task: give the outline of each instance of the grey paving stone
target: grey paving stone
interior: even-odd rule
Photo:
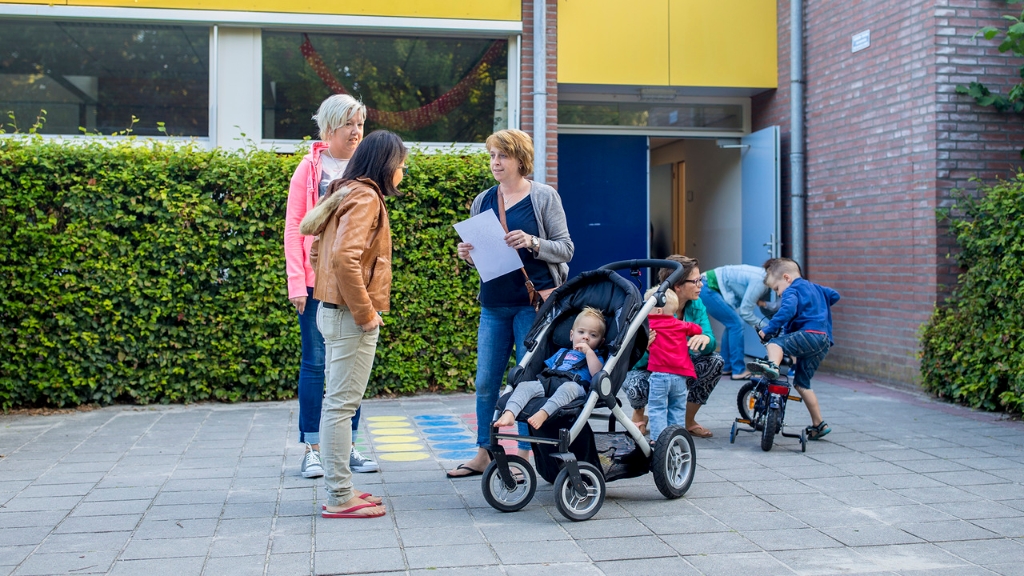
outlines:
[[[67,515],[66,511],[55,510],[51,511],[13,512],[0,508],[0,524],[4,529],[11,528],[18,528],[40,526],[52,527],[58,523]]]
[[[263,574],[265,568],[266,560],[265,554],[260,556],[236,556],[228,558],[218,558],[212,557],[208,559],[206,564],[205,573],[210,574],[215,574],[219,576],[250,576],[256,574]]]
[[[29,526],[31,527],[11,528],[5,528],[0,531],[0,547],[10,546],[31,545],[36,545],[44,540],[51,530],[50,526]]]
[[[954,517],[967,520],[975,520],[997,518],[1012,518],[1022,516],[1020,511],[1000,503],[982,500],[971,502],[944,502],[929,504],[933,507]]]
[[[739,533],[754,543],[761,549],[768,551],[810,549],[821,550],[843,546],[839,542],[816,529],[810,528],[780,530],[776,529],[764,530],[743,530]]]
[[[169,538],[207,537],[212,537],[216,531],[218,522],[216,519],[155,520],[151,520],[147,518],[142,521],[136,530],[135,536],[144,539]]]
[[[550,541],[531,542],[527,547],[520,542],[512,542],[492,543],[493,548],[499,559],[504,564],[538,564],[570,562],[588,562],[589,558],[575,541],[569,540],[556,540]]]
[[[756,574],[760,576],[791,575],[795,573],[769,554],[764,552],[718,554],[689,556],[685,559],[690,563],[702,574],[713,576],[733,576],[739,574]]]
[[[802,575],[860,574],[871,573],[878,571],[878,566],[856,549],[850,548],[830,548],[830,549],[815,550],[812,554],[805,550],[771,551],[771,555],[796,573]]]
[[[206,557],[213,542],[213,537],[200,537],[202,538],[148,539],[133,538],[125,548],[119,559],[126,560],[196,557]]]
[[[195,576],[201,575],[205,559],[201,557],[183,557],[179,558],[144,559],[138,560],[119,560],[115,562],[110,572],[111,576],[136,576],[140,575],[151,576]]]
[[[1000,535],[991,531],[961,520],[914,523],[898,523],[895,527],[914,535],[926,541],[933,543],[952,541],[959,541],[989,539],[998,537]]]
[[[695,576],[702,573],[694,568],[687,560],[680,558],[655,558],[651,559],[629,560],[602,562],[595,564],[605,576],[636,576],[642,574],[654,574],[668,576]]]
[[[299,576],[308,574],[312,574],[312,554],[308,552],[304,553],[293,553],[273,554],[267,567],[266,576]]]
[[[175,505],[216,504],[222,504],[226,502],[229,494],[228,490],[195,490],[197,491],[179,492],[161,492],[154,497],[152,497],[154,506]]]
[[[652,558],[678,555],[675,551],[659,538],[654,536],[638,536],[634,537],[590,539],[577,540],[577,544],[593,561],[617,560],[646,558]]]
[[[589,564],[579,563],[563,562],[544,565],[531,564],[521,565],[508,565],[504,568],[509,576],[602,576],[604,573],[595,566]],[[461,572],[467,576],[474,576],[469,569],[465,569]],[[412,571],[411,574],[417,574],[417,571]]]
[[[68,517],[54,531],[58,533],[69,533],[80,532],[93,533],[126,531],[135,529],[142,517],[142,514],[126,514],[122,515]]]
[[[81,501],[81,496],[28,497],[17,496],[4,503],[5,511],[16,512],[49,511],[62,510],[66,511],[71,509]]]
[[[938,569],[963,567],[969,565],[962,560],[935,545],[924,543],[893,546],[871,546],[858,549],[857,551],[870,559],[882,570],[901,571],[940,570]]]
[[[351,538],[357,538],[360,542],[360,547],[372,550],[383,548],[399,548],[398,536],[391,526],[379,519],[372,520],[359,520],[359,522],[368,523],[360,529],[340,535],[336,533],[318,530],[315,537],[315,548],[316,552],[351,550]],[[357,520],[351,520],[349,525],[354,524]],[[335,519],[336,524],[341,519]]]
[[[824,533],[843,544],[849,546],[871,546],[916,543],[923,541],[917,537],[890,526],[880,524],[845,527],[828,527],[819,529]]]
[[[0,567],[5,566],[17,566],[35,550],[37,546],[29,545],[22,546],[8,546],[0,547]]]
[[[926,476],[949,485],[958,486],[996,484],[1007,484],[1006,480],[1000,477],[981,471],[975,470],[973,471],[939,472],[926,473]]]
[[[561,525],[549,522],[536,524],[530,529],[511,530],[506,526],[499,524],[478,525],[477,528],[486,540],[493,545],[501,543],[511,542],[526,546],[531,543],[543,541],[571,540],[570,536]],[[403,539],[405,538],[406,530],[403,534]]]
[[[662,535],[661,539],[682,556],[717,554],[751,552],[758,552],[762,549],[749,539],[734,530],[727,532],[720,532],[704,533],[698,532]]]
[[[1016,562],[1020,563],[1024,562],[1024,546],[1019,541],[1012,539],[993,539],[989,540],[976,540],[961,542],[945,542],[937,543],[936,546],[948,552],[965,561],[983,565],[988,564]]]
[[[401,550],[384,548],[378,550],[374,555],[354,554],[349,550],[343,551],[330,551],[316,552],[314,556],[314,574],[320,575],[333,574],[360,574],[370,572],[377,572],[405,570],[407,567]]]
[[[265,556],[268,550],[270,542],[268,535],[256,533],[258,534],[232,534],[228,536],[218,536],[214,538],[209,550],[209,558],[215,558],[249,556]]]
[[[487,565],[495,563],[495,555],[488,546],[481,544],[469,544],[467,545],[456,545],[441,547],[423,547],[409,548],[405,550],[410,569],[433,568],[444,568],[466,566]]]
[[[784,512],[776,511],[745,512],[710,513],[710,515],[731,528],[737,530],[746,530],[758,527],[771,527],[778,530],[796,529],[808,527],[805,523]]]
[[[35,553],[25,559],[14,573],[19,576],[62,574],[87,574],[98,573],[102,574],[108,572],[117,555],[117,551],[81,551],[75,552],[44,554]]]
[[[119,501],[140,499],[141,500],[151,500],[159,491],[159,486],[133,486],[131,487],[112,487],[106,488],[98,487],[92,491],[83,498],[83,502]]]
[[[139,514],[146,512],[152,502],[149,500],[123,500],[119,501],[82,502],[73,510],[70,516],[75,517],[102,516],[110,515]]]

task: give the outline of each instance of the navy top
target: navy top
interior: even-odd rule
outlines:
[[[518,269],[481,284],[480,301],[484,307],[509,307],[530,305],[528,292],[525,285],[525,279],[521,270]],[[532,236],[539,236],[539,229],[535,217],[531,194],[506,210],[506,222],[509,231],[521,230]],[[555,284],[546,263],[535,258],[532,251],[526,248],[521,248],[517,250],[529,277],[537,290],[554,288]],[[496,186],[488,191],[482,202],[480,210],[492,210],[499,220],[497,201],[498,194]]]
[[[782,294],[780,306],[768,325],[761,330],[767,335],[773,335],[782,330],[787,334],[802,330],[807,331],[825,333],[832,344],[832,319],[830,307],[840,300],[840,294],[832,288],[815,284],[798,276]]]
[[[591,383],[592,377],[585,353],[579,351],[562,348],[552,356],[545,361],[545,365],[552,370],[575,373],[579,378],[578,383]],[[605,361],[601,355],[597,356],[603,365]],[[575,365],[583,363],[581,367],[574,369]]]

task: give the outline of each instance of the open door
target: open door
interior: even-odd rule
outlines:
[[[780,131],[778,126],[772,126],[753,133],[742,139],[741,163],[742,191],[742,263],[760,267],[767,259],[779,256],[780,224]],[[745,331],[745,353],[752,356],[763,357],[766,353],[754,330],[748,326]]]

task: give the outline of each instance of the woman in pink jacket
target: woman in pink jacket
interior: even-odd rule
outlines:
[[[298,384],[299,414],[298,421],[299,441],[307,445],[301,468],[302,476],[309,478],[323,477],[324,472],[319,452],[319,433],[324,385],[324,340],[316,325],[316,313],[319,302],[312,297],[315,276],[308,256],[314,237],[300,235],[299,223],[326,192],[330,182],[342,175],[351,157],[362,140],[367,108],[351,96],[337,94],[325,99],[314,117],[320,130],[320,141],[313,143],[310,151],[299,164],[291,180],[287,204],[284,242],[289,298],[297,310],[301,336],[302,353]],[[375,462],[362,456],[352,445],[349,467],[356,472],[375,472],[379,468]],[[358,410],[352,421],[353,433],[358,428]]]

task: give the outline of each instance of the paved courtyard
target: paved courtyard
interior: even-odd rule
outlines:
[[[302,447],[296,440],[297,402],[111,408],[46,416],[0,415],[0,574],[260,575],[341,574],[507,574],[511,575],[778,574],[1024,574],[1024,425],[917,396],[823,374],[813,382],[833,433],[801,453],[796,440],[780,438],[767,454],[750,433],[728,442],[739,382],[722,381],[698,419],[715,433],[712,439],[696,439],[698,468],[692,488],[682,499],[667,501],[660,495],[650,476],[610,483],[604,506],[595,518],[581,523],[568,522],[555,510],[551,488],[543,481],[531,504],[511,515],[494,511],[483,499],[479,479],[447,480],[442,472],[471,451],[473,396],[430,396],[365,402],[360,448],[380,462],[382,472],[356,475],[357,486],[385,497],[388,515],[370,520],[320,519],[323,483],[299,476]],[[794,403],[789,406],[789,424],[803,426],[810,422],[803,406]]]

